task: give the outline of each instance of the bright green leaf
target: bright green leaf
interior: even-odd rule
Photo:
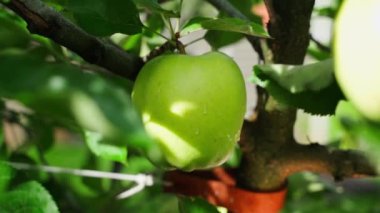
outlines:
[[[322,115],[331,115],[335,113],[335,109],[339,101],[344,98],[344,97],[335,80],[332,75],[332,65],[330,60],[310,65],[300,66],[276,65],[259,65],[254,67],[254,74],[251,81],[261,87],[266,88],[269,93],[280,103],[302,109],[308,113]]]
[[[120,42],[120,47],[121,45],[123,49],[131,53],[136,55],[140,55],[141,46],[143,39],[143,38],[142,34],[138,34],[130,36],[129,36],[124,39]]]
[[[318,91],[326,87],[332,83],[334,79],[333,72],[333,62],[331,59],[312,64],[299,66],[278,64],[260,65],[256,66],[265,74],[278,83],[278,84],[292,93],[297,93],[305,91]]]
[[[120,147],[108,144],[106,144],[102,143],[104,139],[99,133],[88,131],[86,131],[84,135],[85,135],[85,140],[87,145],[91,151],[93,153],[97,156],[98,156],[107,160],[111,160],[116,161],[123,163],[126,163],[127,157],[127,151],[126,147]]]
[[[26,183],[22,184],[11,191],[0,195],[0,212],[10,213],[13,212],[43,213],[47,212],[52,213],[58,213],[59,211],[53,199],[47,190],[36,181],[31,181]]]
[[[180,213],[218,213],[218,212],[217,208],[204,200],[199,198],[185,197],[180,197],[179,200],[179,207]]]
[[[1,161],[0,162],[0,194],[2,194],[4,190],[8,187],[8,183],[10,182],[13,177],[14,173],[12,168],[8,165]]]
[[[182,36],[192,32],[204,29],[209,30],[216,30],[223,31],[240,33],[264,38],[268,38],[270,37],[263,27],[259,24],[252,22],[236,18],[215,18],[217,19],[202,17],[195,17],[188,22],[184,27],[181,32]]]
[[[73,12],[75,19],[82,28],[88,32],[97,36],[107,36],[111,35],[115,33],[134,34],[140,33],[142,28],[142,24],[139,18],[139,14],[137,8],[132,0],[69,0],[68,9]]]

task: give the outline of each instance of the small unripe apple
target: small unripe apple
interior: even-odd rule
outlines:
[[[167,162],[172,166],[184,170],[205,169],[219,165],[226,161],[239,138],[246,107],[246,94],[244,81],[240,70],[236,64],[230,57],[218,52],[212,52],[199,56],[193,56],[176,54],[160,56],[148,62],[140,72],[135,83],[132,95],[132,101],[142,113],[143,120],[147,131],[159,144]]]
[[[338,82],[344,93],[347,97],[362,114],[373,121],[380,121],[380,38],[380,0],[366,0],[362,1],[356,0],[345,0],[336,20],[334,54],[335,60],[335,72]]]

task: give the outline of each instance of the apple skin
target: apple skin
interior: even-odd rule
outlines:
[[[220,165],[227,160],[239,138],[246,107],[246,97],[245,84],[240,70],[235,62],[227,56],[218,52],[212,52],[199,56],[193,56],[176,54],[160,56],[148,62],[141,70],[136,80],[132,95],[132,101],[142,114],[146,130],[159,144],[168,164],[177,168],[188,171],[196,169],[205,169]]]
[[[353,0],[346,0],[343,4],[335,24],[335,43],[334,47],[335,67],[335,72],[337,80],[345,95],[364,116],[373,121],[380,122],[380,29],[380,0],[367,0],[363,1]]]

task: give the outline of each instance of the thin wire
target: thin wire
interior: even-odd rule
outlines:
[[[115,173],[109,172],[104,172],[92,170],[88,170],[72,169],[58,167],[41,165],[35,165],[23,163],[15,162],[3,162],[6,164],[18,170],[34,170],[41,171],[49,173],[54,173],[67,174],[87,177],[98,178],[103,178],[119,180],[128,181],[132,181],[137,183],[137,185],[117,195],[116,199],[123,199],[131,196],[141,191],[146,187],[154,185],[153,177],[152,175],[144,174],[135,174],[137,175]]]
[[[137,185],[123,192],[116,196],[117,199],[123,199],[133,196],[135,194],[136,194],[144,189],[146,187],[142,184],[137,184]]]

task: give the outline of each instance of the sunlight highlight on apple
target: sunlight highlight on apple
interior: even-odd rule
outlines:
[[[197,109],[196,105],[193,103],[185,101],[178,101],[180,102],[176,102],[171,105],[170,110],[172,113],[182,117],[186,115],[188,113],[192,111]]]
[[[168,162],[173,165],[177,167],[185,167],[195,159],[200,156],[200,152],[192,146],[188,142],[172,131],[166,127],[155,122],[150,121],[150,122],[145,123],[146,130],[156,139],[160,141],[160,145],[166,152],[166,157]],[[177,150],[186,150],[186,152],[180,152]],[[176,150],[171,149],[171,147],[176,147]],[[178,161],[179,158],[182,161]]]

